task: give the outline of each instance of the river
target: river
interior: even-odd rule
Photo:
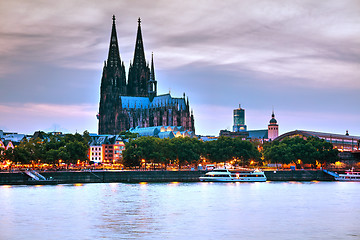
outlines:
[[[215,239],[264,239],[268,240],[291,239],[360,239],[360,183],[328,182],[266,182],[264,183],[143,183],[137,184],[115,183],[58,185],[54,186],[0,186],[0,240],[71,239]]]

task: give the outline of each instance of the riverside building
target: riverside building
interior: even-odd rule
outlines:
[[[94,162],[95,163],[115,163],[119,162],[122,158],[122,153],[125,149],[125,145],[120,135],[93,135],[91,136],[92,140],[89,145],[89,160]]]

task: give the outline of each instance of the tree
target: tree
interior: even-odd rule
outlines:
[[[170,140],[171,144],[171,148],[170,150],[172,155],[180,167],[183,165],[186,165],[192,163],[196,163],[200,160],[201,150],[202,150],[200,141],[196,139],[192,139],[188,137],[184,138],[180,137],[178,138],[174,138]]]
[[[295,158],[288,146],[284,143],[277,142],[280,144],[273,144],[273,146],[271,147],[264,148],[263,154],[265,159],[273,163],[288,164],[295,161]]]
[[[125,144],[125,151],[123,151],[123,162],[124,166],[129,167],[140,166],[142,156],[141,147],[139,146],[138,145],[136,140],[132,140],[134,141],[129,141],[129,142]]]
[[[123,131],[118,134],[123,138],[121,139],[134,139],[138,138],[138,133],[133,133],[129,131]]]
[[[308,138],[308,141],[315,147],[317,155],[316,159],[321,165],[325,167],[327,163],[334,163],[339,160],[338,154],[338,150],[333,148],[333,145],[323,139],[315,138],[316,137],[314,137]]]
[[[249,164],[251,160],[260,161],[260,154],[256,147],[256,144],[249,141],[245,141],[238,138],[233,138],[221,136],[215,141],[209,141],[204,143],[204,149],[203,153],[205,157],[211,161],[216,162],[225,162],[235,160],[238,164],[247,165]]]
[[[205,143],[205,154],[204,154],[206,158],[213,162],[224,162],[229,161],[233,159],[235,154],[234,153],[233,139],[229,137],[220,136],[217,140],[213,141],[209,141]]]
[[[233,156],[234,158],[240,160],[241,165],[249,165],[249,164],[251,160],[258,161],[260,160],[260,153],[257,149],[255,144],[249,141],[244,141],[239,138],[234,138],[233,141]]]
[[[314,137],[310,137],[305,139],[298,137],[292,138],[285,138],[282,142],[276,141],[264,145],[263,155],[265,159],[271,162],[276,163],[280,163],[287,164],[294,163],[298,165],[307,164],[314,166],[318,163],[323,165],[337,161],[338,157],[338,151],[334,149],[332,144],[321,139]]]

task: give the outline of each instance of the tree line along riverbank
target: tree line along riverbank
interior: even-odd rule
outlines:
[[[194,138],[184,138],[162,139],[151,137],[141,137],[137,138],[131,138],[126,140],[125,149],[122,153],[123,157],[116,163],[123,166],[123,168],[137,168],[147,166],[157,166],[165,170],[170,165],[176,165],[179,169],[184,166],[198,166],[198,165],[226,163],[235,166],[256,166],[261,167],[270,164],[293,164],[300,168],[306,166],[310,168],[318,168],[323,167],[338,161],[338,150],[333,148],[332,144],[321,139],[312,137],[305,139],[298,137],[285,139],[281,141],[266,142],[241,140],[240,138],[219,137],[217,140],[204,142]],[[26,164],[33,166],[40,163],[45,164],[51,164],[53,168],[80,164],[85,165],[93,164],[89,159],[89,143],[91,140],[90,134],[85,131],[83,135],[77,134],[67,134],[63,136],[58,136],[48,135],[42,139],[24,139],[19,145],[14,148],[3,150],[0,149],[0,160],[10,162],[10,166],[15,163]]]

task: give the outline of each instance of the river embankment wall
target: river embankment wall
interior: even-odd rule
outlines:
[[[59,184],[79,183],[126,182],[198,182],[200,176],[204,175],[206,171],[80,171],[74,172],[68,171],[66,172],[61,171],[57,172],[42,172],[40,173],[48,179],[52,179]],[[264,171],[268,181],[334,181],[333,177],[320,170],[294,170],[290,171],[286,170],[282,170],[278,171]],[[35,184],[50,184],[45,182],[32,181],[29,176],[22,172],[11,173],[5,172],[0,172],[0,185],[8,185]]]

